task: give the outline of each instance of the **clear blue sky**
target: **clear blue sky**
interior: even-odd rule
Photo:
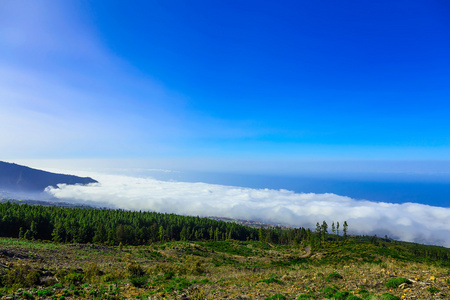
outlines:
[[[0,4],[0,151],[3,160],[26,159],[132,159],[159,162],[158,166],[225,170],[234,163],[234,169],[255,167],[263,163],[295,168],[297,162],[398,161],[450,161],[450,3],[446,1],[185,1],[31,1],[2,0]],[[444,172],[447,167],[435,162],[433,169]]]

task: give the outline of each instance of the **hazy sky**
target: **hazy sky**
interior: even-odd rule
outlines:
[[[28,159],[136,159],[156,162],[157,167],[216,169],[260,168],[261,161],[276,169],[279,162],[288,169],[301,169],[304,161],[384,161],[388,171],[391,161],[448,161],[450,156],[450,4],[446,1],[302,1],[265,2],[261,1],[36,1],[0,0],[0,152],[3,160]],[[449,166],[435,163],[433,169],[442,172]],[[415,171],[421,171],[420,163],[415,165]]]
[[[164,211],[184,214],[228,216],[313,227],[316,221],[348,220],[353,233],[387,235],[405,240],[450,246],[450,209],[447,202],[450,161],[450,3],[444,0],[430,1],[300,1],[106,1],[0,0],[0,159],[45,169],[74,170],[90,170],[101,183],[91,186],[65,186],[47,191],[61,200],[93,201],[127,209]],[[413,203],[414,196],[392,204],[396,198],[371,198],[370,188],[387,185],[372,185],[360,196],[328,186],[288,191],[284,183],[267,189],[238,176],[236,172],[275,174],[323,172],[337,174],[350,171],[353,180],[366,180],[359,173],[372,172],[370,180],[388,180],[397,174],[414,174],[412,183],[436,180],[436,174],[445,174],[446,180],[438,179],[440,198]],[[168,170],[231,172],[239,181],[201,177],[204,183],[184,181],[162,181],[135,174],[164,173]],[[171,179],[185,173],[169,173]],[[398,185],[388,185],[396,194]],[[348,185],[350,191],[358,188],[353,183]]]

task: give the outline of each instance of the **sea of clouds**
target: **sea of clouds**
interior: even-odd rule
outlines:
[[[320,194],[310,193],[297,193],[286,190],[258,189],[203,183],[164,181],[148,178],[140,178],[125,176],[96,174],[95,177],[100,183],[86,186],[74,185],[60,185],[56,188],[47,187],[46,192],[63,201],[73,201],[131,210],[143,210],[199,216],[217,216],[260,221],[293,226],[315,228],[315,224],[324,220],[330,225],[333,221],[342,223],[347,220],[350,234],[386,236],[406,241],[439,245],[450,247],[450,208],[435,207],[416,203],[397,204],[354,199],[329,193]]]

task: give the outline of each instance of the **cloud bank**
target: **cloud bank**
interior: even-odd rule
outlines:
[[[300,227],[314,228],[316,223],[325,220],[330,225],[332,221],[348,222],[350,233],[365,235],[389,236],[400,240],[440,245],[450,247],[450,208],[444,208],[412,203],[397,204],[354,199],[334,194],[297,193],[286,190],[257,189],[202,183],[163,181],[153,179],[111,175],[101,175],[95,174],[95,178],[100,182],[89,186],[74,186],[62,185],[57,189],[48,187],[47,192],[55,197],[65,201],[74,200],[132,210],[145,210],[186,215],[215,216],[255,220]]]

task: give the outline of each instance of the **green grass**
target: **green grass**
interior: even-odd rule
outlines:
[[[48,249],[52,250],[57,249],[62,246],[61,245],[51,242],[32,241],[19,239],[11,238],[5,238],[5,237],[0,239],[0,245],[25,247],[31,249]]]
[[[204,245],[207,248],[216,252],[220,252],[234,255],[245,256],[250,256],[254,254],[254,251],[250,248],[246,246],[250,243],[243,242],[233,241],[214,241],[209,242],[205,242]]]

